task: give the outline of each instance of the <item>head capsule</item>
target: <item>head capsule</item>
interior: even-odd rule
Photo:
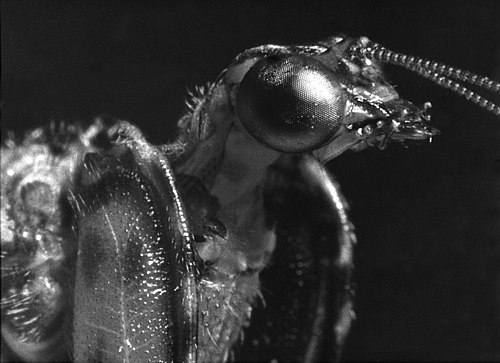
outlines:
[[[456,92],[482,107],[500,115],[499,107],[453,80],[471,84],[493,92],[499,92],[500,84],[487,78],[435,62],[393,52],[363,37],[334,36],[313,45],[293,46],[266,45],[250,49],[237,56],[224,75],[224,83],[231,92],[231,103],[238,120],[253,138],[270,148],[282,152],[303,152],[312,151],[325,162],[349,149],[357,151],[369,146],[376,146],[382,149],[390,142],[403,143],[410,141],[430,140],[439,132],[430,126],[429,106],[417,107],[410,102],[400,98],[394,87],[387,82],[382,71],[381,63],[389,63],[401,66]]]
[[[224,82],[232,91],[232,104],[239,121],[252,137],[268,147],[281,152],[294,153],[313,151],[325,161],[330,160],[348,149],[360,150],[368,146],[383,148],[391,140],[401,142],[407,139],[421,139],[435,134],[428,126],[430,119],[426,113],[409,102],[401,100],[397,92],[385,79],[379,62],[365,56],[354,56],[352,50],[360,45],[359,39],[335,36],[313,45],[295,46],[266,45],[250,49],[237,56],[226,72]]]

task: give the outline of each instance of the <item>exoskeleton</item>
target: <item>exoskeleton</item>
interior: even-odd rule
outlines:
[[[338,360],[353,318],[352,256],[356,239],[346,203],[334,178],[323,165],[345,151],[430,140],[439,132],[430,125],[430,102],[419,107],[401,98],[382,73],[381,63],[395,63],[435,81],[498,115],[500,108],[451,79],[499,92],[498,82],[441,64],[395,53],[363,37],[335,36],[309,46],[264,45],[240,53],[214,83],[190,96],[188,113],[178,121],[179,135],[172,144],[151,145],[136,127],[124,121],[96,120],[91,126],[61,125],[30,131],[21,142],[12,137],[5,140],[1,156],[2,360],[128,362],[262,360],[299,361]]]

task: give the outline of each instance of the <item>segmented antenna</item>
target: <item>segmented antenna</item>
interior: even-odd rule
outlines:
[[[464,97],[471,102],[478,105],[495,114],[500,116],[500,107],[494,103],[490,101],[459,83],[452,80],[453,79],[491,91],[496,93],[500,93],[500,83],[483,76],[478,75],[471,72],[452,67],[441,63],[399,53],[390,50],[376,43],[369,42],[366,46],[361,46],[353,50],[370,59],[382,62],[401,66],[431,80],[435,83],[456,93]]]

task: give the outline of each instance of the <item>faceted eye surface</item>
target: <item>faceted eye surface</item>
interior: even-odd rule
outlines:
[[[322,146],[328,142],[340,127],[344,113],[345,105],[345,94],[334,72],[322,63],[312,58],[298,55],[277,55],[264,58],[259,61],[247,72],[240,85],[237,100],[237,111],[239,119],[246,129],[255,139],[276,150],[284,152],[304,152],[313,150]]]

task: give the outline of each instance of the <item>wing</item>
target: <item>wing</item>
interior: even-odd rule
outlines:
[[[72,199],[77,217],[75,222],[78,236],[78,258],[76,266],[73,318],[73,353],[75,361],[112,361],[135,362],[160,361],[182,361],[191,362],[196,360],[197,306],[196,302],[195,269],[191,239],[186,222],[185,213],[174,183],[173,174],[166,159],[152,146],[143,139],[138,129],[126,123],[121,123],[115,131],[116,144],[106,153],[88,153],[75,183],[77,192]]]
[[[269,267],[260,273],[264,306],[254,309],[251,326],[245,330],[245,344],[236,350],[236,359],[261,361],[275,359],[282,361],[301,361],[305,362],[338,360],[344,340],[349,330],[353,315],[351,277],[353,268],[352,251],[355,240],[354,230],[346,214],[347,205],[339,190],[339,186],[329,172],[314,157],[288,155],[271,167],[265,186],[264,195],[268,223],[276,227],[277,246]]]
[[[103,125],[97,122],[85,131],[76,126],[52,123],[49,127],[36,129],[26,134],[23,142],[16,142],[12,136],[6,140],[1,150],[1,230],[2,296],[1,301],[2,325],[2,361],[63,361],[67,360],[64,333],[70,304],[71,266],[76,255],[75,240],[69,223],[71,210],[66,197],[73,180],[74,171],[81,162],[84,154],[96,148],[95,138],[103,129]]]

